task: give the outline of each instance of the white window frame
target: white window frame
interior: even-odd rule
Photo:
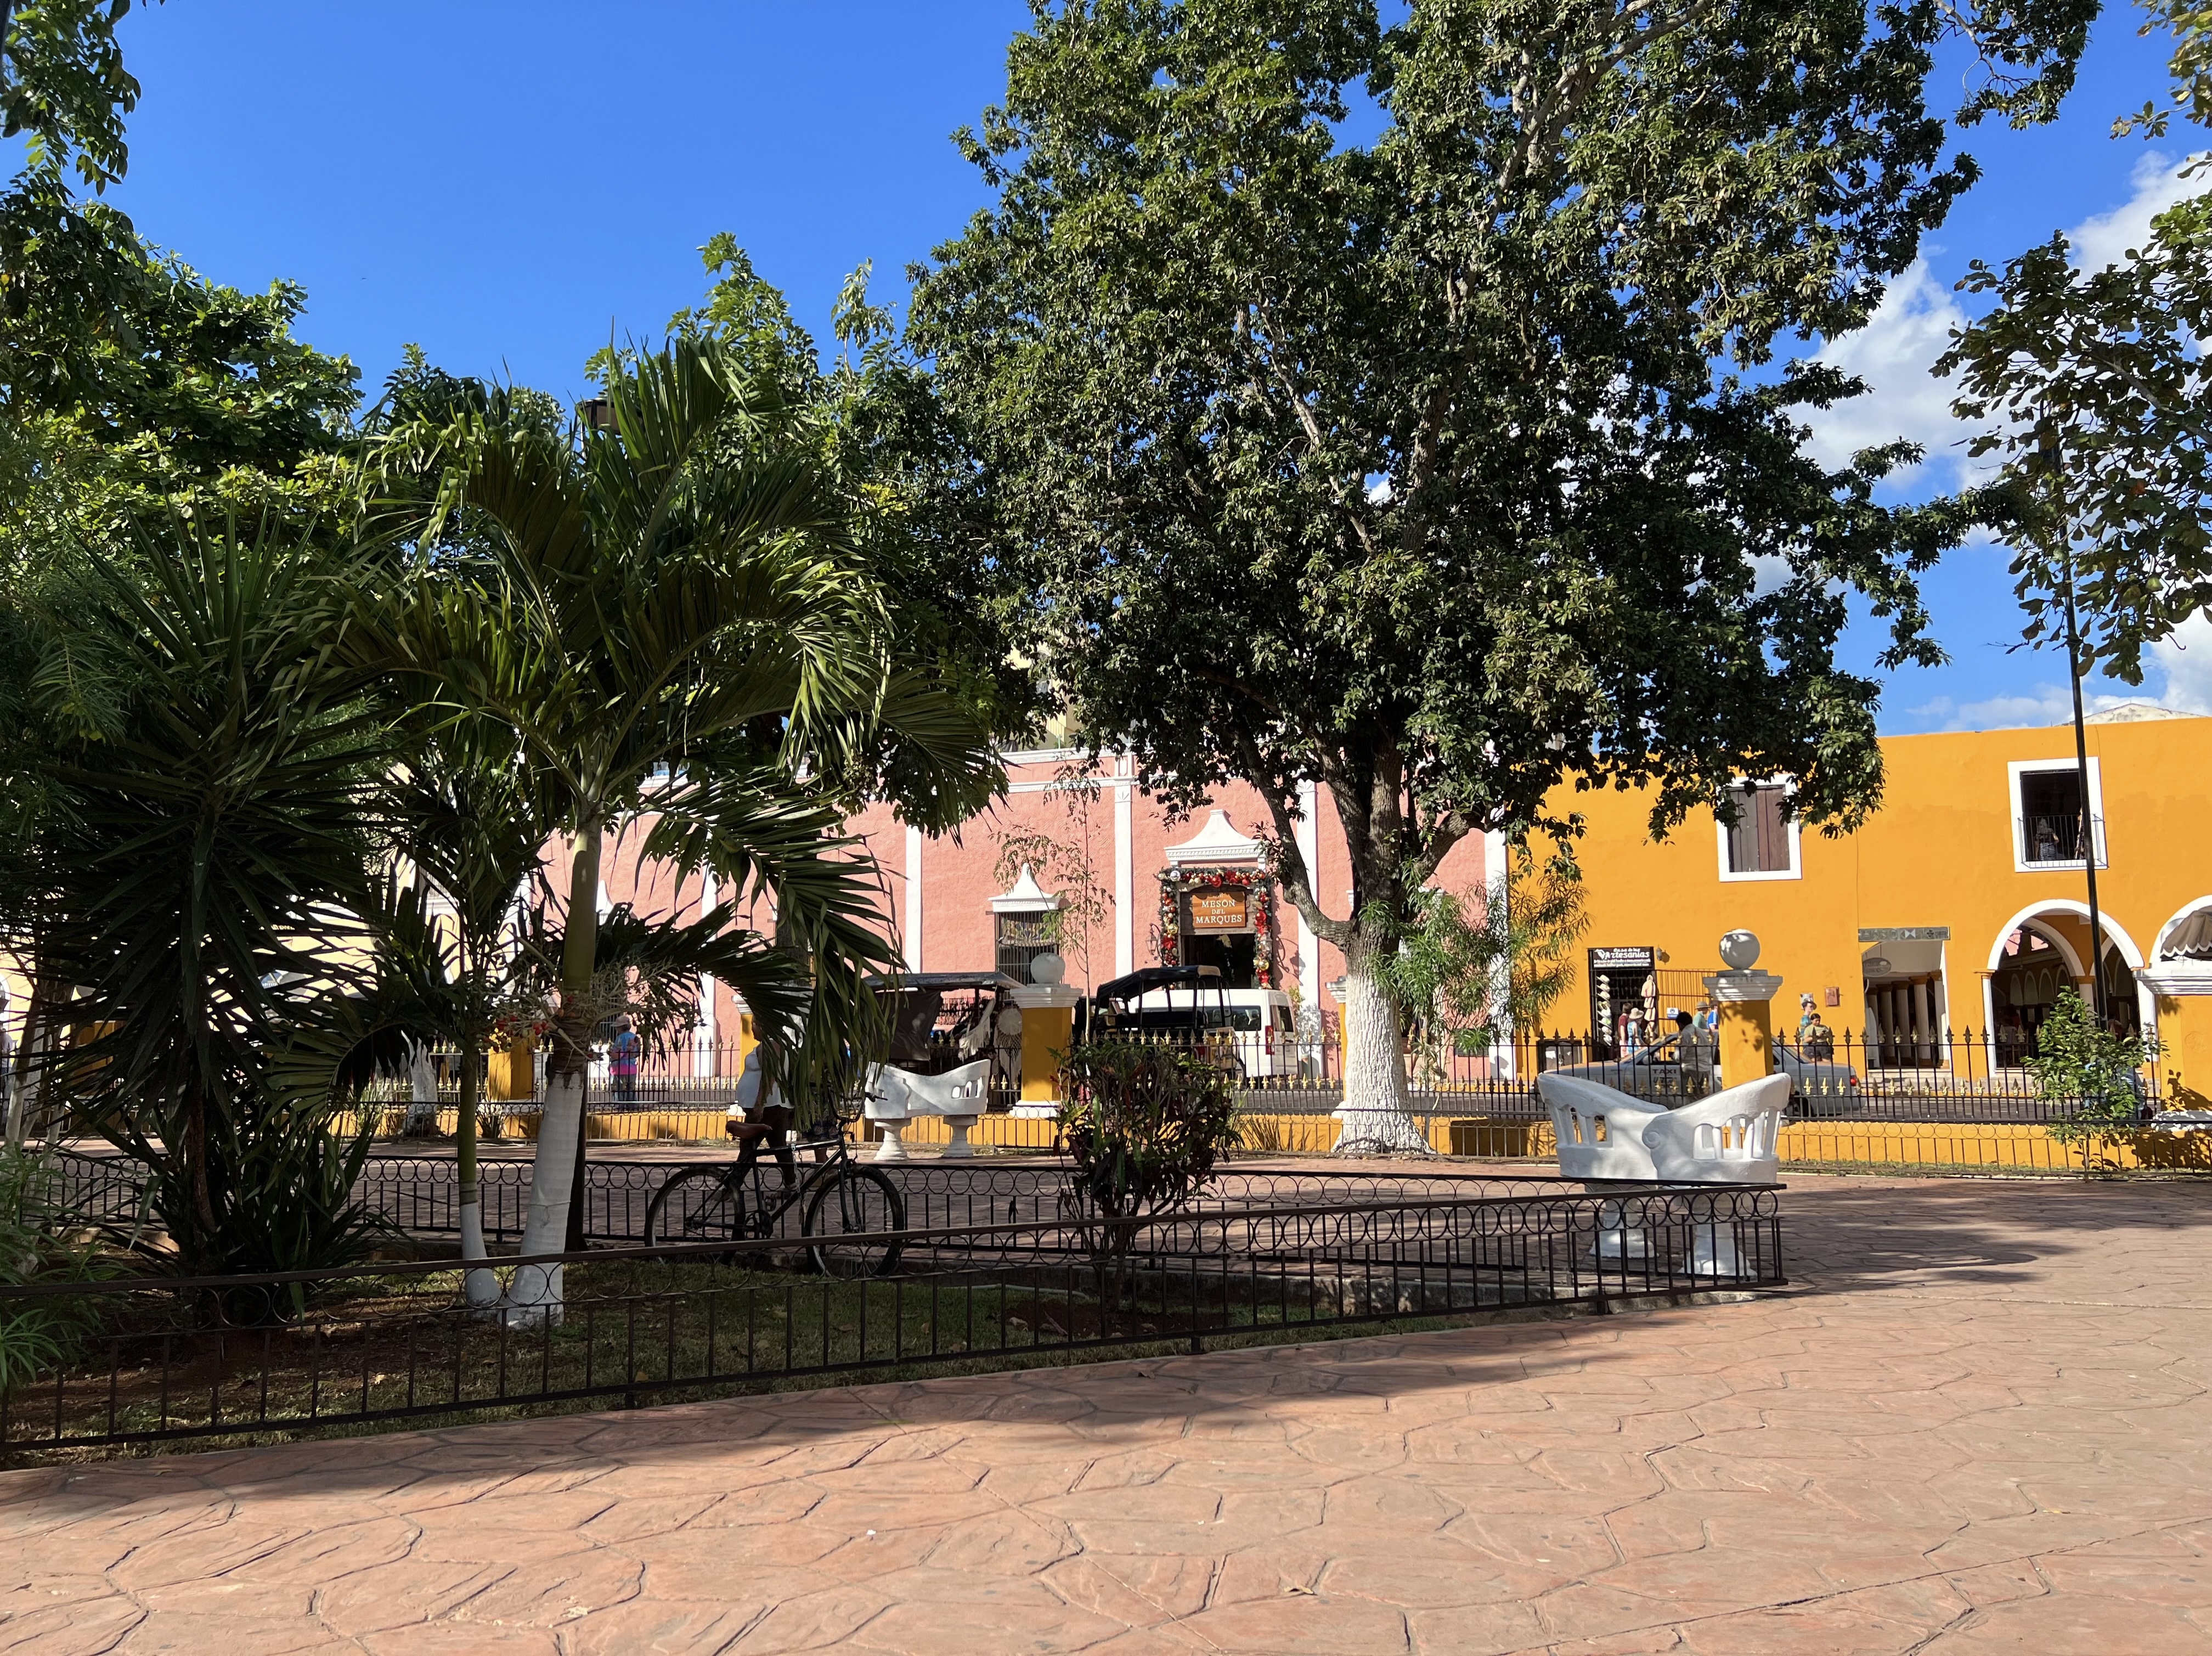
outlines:
[[[2024,776],[2057,771],[2077,772],[2080,764],[2074,755],[2049,759],[2016,760],[2008,764],[2008,816],[2016,873],[2083,872],[2087,866],[2084,860],[2031,861],[2027,858],[2021,785]],[[2109,867],[2109,845],[2106,831],[2100,758],[2094,756],[2087,758],[2090,831],[2098,869]]]
[[[1717,870],[1722,883],[1735,883],[1802,880],[1802,870],[1800,838],[1800,819],[1793,813],[1785,822],[1788,837],[1789,868],[1785,870],[1745,872],[1734,872],[1729,866],[1729,825],[1716,812]],[[1741,778],[1729,784],[1731,789],[1780,786],[1794,795],[1794,789],[1786,777]]]

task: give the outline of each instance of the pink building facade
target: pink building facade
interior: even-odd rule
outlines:
[[[851,825],[872,851],[884,880],[883,920],[910,971],[1007,971],[1024,979],[1026,960],[1050,940],[1066,961],[1066,982],[1084,991],[1143,965],[1197,962],[1220,965],[1232,986],[1275,988],[1331,1026],[1338,1006],[1333,986],[1345,971],[1340,952],[1316,938],[1265,872],[1260,840],[1272,834],[1271,817],[1257,792],[1240,783],[1223,787],[1194,815],[1175,821],[1134,783],[1130,761],[1109,755],[1092,762],[1073,749],[1006,753],[1007,793],[953,833],[933,836],[897,823],[889,806],[872,807]],[[696,877],[680,882],[639,855],[646,831],[640,825],[605,848],[601,906],[629,901],[644,912],[695,915],[717,895]],[[1326,913],[1350,911],[1350,866],[1334,807],[1310,785],[1298,837]],[[725,985],[708,985],[697,1036],[700,1062],[720,1069],[740,1039],[741,1008]],[[1454,849],[1435,884],[1462,895],[1480,892],[1503,861],[1498,843],[1474,838]],[[565,885],[566,848],[556,848],[552,876]],[[1018,882],[1021,862],[1030,864],[1030,884]],[[751,923],[768,931],[773,916],[762,913]]]

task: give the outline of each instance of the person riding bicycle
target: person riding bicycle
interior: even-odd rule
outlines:
[[[780,1172],[784,1191],[788,1192],[797,1184],[797,1160],[790,1133],[794,1114],[769,1076],[763,1058],[765,1044],[756,1044],[745,1056],[737,1090],[737,1111],[726,1121],[726,1134],[742,1146],[737,1169],[740,1180],[752,1171],[763,1143],[769,1145]]]

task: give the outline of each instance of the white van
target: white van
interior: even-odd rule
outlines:
[[[1144,1014],[1153,1014],[1161,1024],[1184,1025],[1187,1019],[1202,1030],[1228,1029],[1230,1045],[1244,1078],[1255,1080],[1299,1075],[1301,1053],[1297,1042],[1294,1008],[1286,992],[1273,989],[1221,989],[1207,984],[1155,989],[1140,995],[1134,1006],[1141,1024],[1154,1022]],[[1158,1014],[1177,1014],[1171,1020]],[[1318,1062],[1318,1053],[1305,1055]]]

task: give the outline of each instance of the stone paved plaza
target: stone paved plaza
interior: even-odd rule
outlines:
[[[1292,1652],[2077,1653],[2129,1656],[2212,1650],[2212,1189],[2193,1185],[1796,1178],[1787,1198],[1794,1290],[1751,1303],[781,1397],[0,1475],[0,1649],[11,1653],[711,1653]]]

